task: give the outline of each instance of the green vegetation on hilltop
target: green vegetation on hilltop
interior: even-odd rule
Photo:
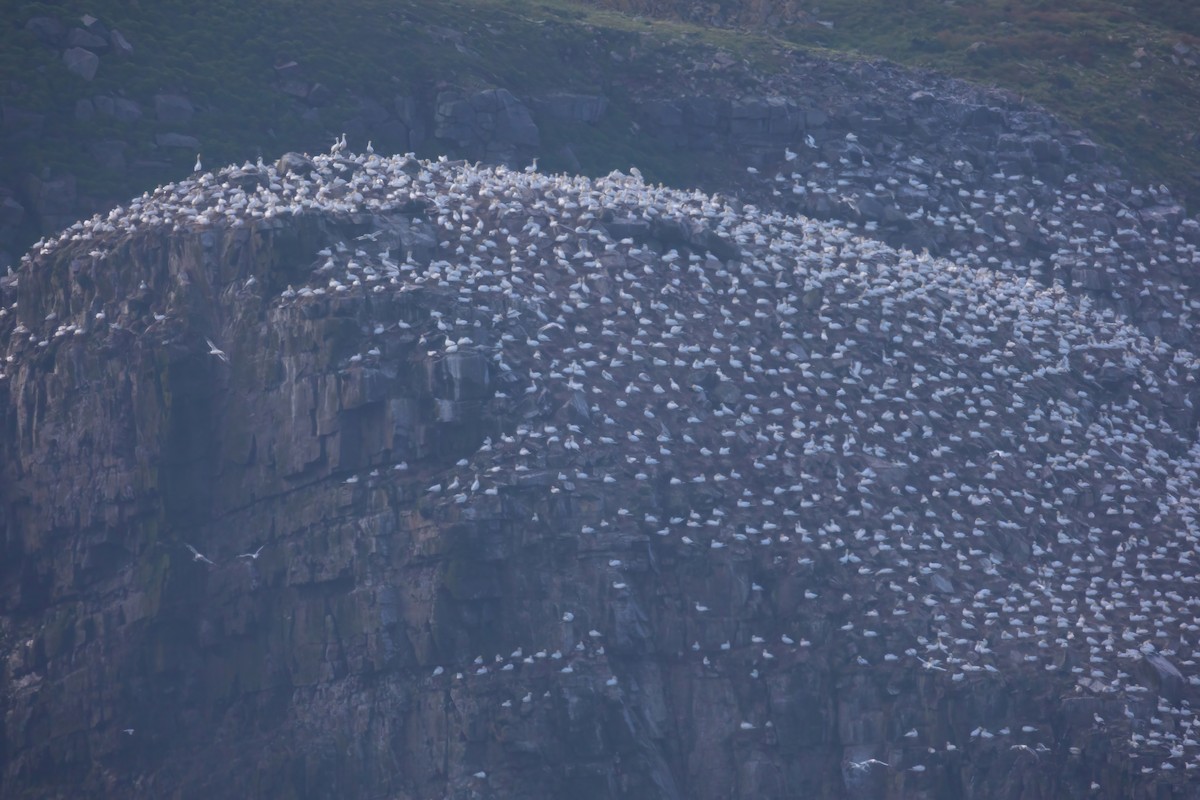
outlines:
[[[840,54],[879,57],[1007,89],[1040,104],[1128,158],[1135,171],[1144,178],[1169,181],[1186,194],[1194,208],[1200,202],[1200,7],[1187,0],[810,0],[800,3],[777,0],[723,0],[702,6],[677,0],[590,0],[604,6],[634,12],[759,28],[791,44],[820,47]]]

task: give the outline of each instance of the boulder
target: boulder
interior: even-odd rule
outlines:
[[[435,137],[453,141],[474,155],[481,155],[489,161],[510,161],[517,149],[536,148],[540,142],[539,132],[527,108],[506,89],[492,89],[467,96],[449,91],[440,93],[435,103]]]
[[[1086,163],[1093,163],[1099,160],[1099,146],[1094,142],[1088,139],[1082,139],[1072,143],[1067,147],[1071,158],[1079,162]]]
[[[983,106],[979,106],[968,111],[965,116],[964,125],[971,128],[982,129],[1007,129],[1007,121],[1004,112],[998,108]]]
[[[125,98],[119,97],[114,99],[113,104],[113,114],[119,121],[128,123],[138,121],[142,116],[142,112],[140,104],[136,101]]]
[[[37,37],[42,43],[52,47],[58,47],[66,34],[65,26],[55,18],[43,16],[29,18],[25,25],[25,30]]]
[[[294,174],[306,176],[317,169],[315,163],[308,157],[300,153],[294,152],[289,152],[282,155],[276,163],[276,171],[281,174]]]
[[[1147,227],[1158,230],[1162,234],[1172,234],[1185,217],[1185,209],[1180,205],[1171,203],[1155,205],[1141,210],[1137,213]]]
[[[66,39],[66,47],[74,47],[83,48],[94,51],[102,51],[108,49],[109,45],[108,40],[82,28],[73,28],[68,33]]]
[[[176,126],[184,126],[190,122],[196,109],[188,98],[178,94],[159,94],[154,97],[155,113],[157,120],[165,125]]]
[[[118,29],[112,29],[110,36],[110,40],[115,54],[123,58],[131,57],[133,53],[133,47],[130,43]]]
[[[89,14],[85,14],[80,19],[83,26],[86,31],[97,36],[105,40],[109,39],[109,29],[101,20]]]
[[[64,51],[63,60],[69,71],[81,77],[86,81],[91,81],[96,75],[99,65],[99,57],[89,50],[77,46]]]
[[[539,143],[539,131],[528,110],[521,102],[506,89],[498,89],[491,92],[482,92],[481,105],[488,106],[495,104],[495,128],[494,137],[496,141],[522,146],[536,147]]]

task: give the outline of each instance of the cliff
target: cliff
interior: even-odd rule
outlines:
[[[1198,238],[1195,222],[1172,219],[1171,241],[1133,214],[1123,239],[1163,258],[1144,278],[1134,267],[1109,289],[1172,309],[1170,344],[1093,300],[1035,280],[1031,266],[984,268],[1006,244],[988,239],[975,266],[894,249],[853,230],[694,192],[670,191],[619,173],[593,180],[447,162],[338,153],[195,175],[39,244],[1,290],[0,467],[0,793],[7,797],[555,797],[1154,798],[1191,796],[1196,690],[1197,389],[1188,288],[1177,283]],[[1070,185],[1047,193],[1070,223],[1079,196]],[[810,189],[781,170],[779,185]]]

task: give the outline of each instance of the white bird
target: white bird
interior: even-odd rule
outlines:
[[[247,553],[238,555],[237,558],[247,558],[256,560],[259,556],[261,552],[265,545],[261,545],[259,548],[252,553]]]
[[[227,354],[216,346],[211,339],[205,339],[210,349],[208,354],[216,356],[225,362],[229,361]]]
[[[198,154],[194,166],[194,172],[198,173],[202,171],[202,165],[201,161],[200,154]]]
[[[214,562],[205,556],[190,544],[185,543],[188,550],[192,553],[194,561],[201,561],[209,564],[215,566]]]

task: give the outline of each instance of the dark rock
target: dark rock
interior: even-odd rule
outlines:
[[[661,129],[677,128],[683,124],[684,118],[682,109],[678,103],[670,100],[652,100],[642,106],[641,110],[648,124]]]
[[[109,172],[122,173],[126,170],[125,152],[128,147],[128,143],[118,140],[105,140],[88,144],[88,150],[98,167]]]
[[[102,39],[107,40],[110,34],[108,27],[99,19],[89,14],[85,14],[80,19],[84,27],[88,32],[93,34]]]
[[[1142,670],[1150,679],[1146,682],[1155,687],[1159,694],[1176,704],[1184,694],[1188,683],[1177,667],[1164,655],[1157,653],[1145,653],[1142,660],[1147,669]]]
[[[520,146],[536,147],[539,142],[539,133],[527,108],[506,89],[498,89],[493,91],[481,93],[473,103],[481,113],[495,113],[495,140],[501,143],[509,143]]]
[[[99,58],[94,52],[76,47],[65,51],[63,55],[63,62],[71,72],[81,77],[86,81],[91,81],[95,76],[99,66]]]
[[[45,120],[44,115],[31,112],[5,103],[0,109],[0,117],[2,117],[2,128],[5,136],[13,140],[24,140],[34,138],[40,135],[43,129]]]
[[[970,127],[980,129],[1005,129],[1007,124],[1006,117],[1002,109],[997,108],[981,106],[968,111],[964,119],[964,124]]]
[[[717,130],[729,116],[729,104],[716,97],[695,97],[689,99],[685,107],[686,124],[694,128]]]
[[[14,198],[6,194],[0,200],[0,227],[10,228],[14,228],[20,225],[24,220],[26,216],[26,212],[23,206]]]
[[[71,48],[82,48],[94,51],[103,51],[108,49],[109,45],[107,39],[92,32],[79,28],[73,28],[68,32],[65,43],[66,47]]]
[[[76,120],[85,122],[91,120],[96,114],[96,109],[94,103],[89,99],[83,98],[76,101],[75,105],[74,116]]]
[[[316,165],[310,158],[305,155],[294,152],[289,152],[282,155],[276,163],[276,170],[281,174],[294,174],[302,176],[306,176],[316,171]]]
[[[382,104],[375,100],[368,98],[362,98],[359,102],[359,115],[367,127],[373,127],[378,126],[388,119],[390,115],[388,111]]]
[[[435,105],[435,137],[452,141],[472,155],[480,156],[489,161],[507,162],[513,160],[519,151],[532,151],[539,143],[539,132],[527,109],[506,89],[495,89],[464,96],[456,92],[444,92],[438,95]]]
[[[110,36],[110,40],[115,54],[122,58],[128,58],[132,56],[134,49],[132,45],[118,29],[112,29]]]
[[[113,116],[121,122],[130,123],[140,120],[142,116],[142,110],[140,105],[137,101],[122,97],[117,97],[113,102]]]
[[[1090,140],[1084,139],[1069,143],[1068,150],[1071,158],[1082,163],[1093,163],[1099,160],[1100,149],[1098,145]]]
[[[116,112],[116,105],[112,97],[104,95],[97,95],[92,98],[92,102],[95,107],[97,113],[101,116],[114,116]]]
[[[309,93],[309,86],[305,81],[299,80],[284,80],[279,85],[279,89],[284,93],[300,99],[305,99]]]
[[[608,106],[608,98],[602,95],[591,95],[560,92],[541,96],[532,100],[532,105],[538,114],[560,121],[593,124],[600,120]]]
[[[1161,235],[1173,235],[1178,226],[1185,217],[1185,211],[1183,207],[1177,204],[1157,205],[1142,209],[1138,213],[1144,224],[1153,229],[1157,229]]]
[[[28,177],[25,183],[26,195],[30,198],[35,212],[40,218],[51,220],[70,216],[74,213],[76,200],[76,178],[69,173],[56,178],[41,179],[33,176]]]
[[[428,126],[425,115],[421,114],[416,99],[410,96],[398,95],[394,101],[394,112],[398,121],[405,126],[407,133],[408,149],[414,149],[420,146],[427,136]]]
[[[182,149],[193,151],[199,150],[201,146],[198,138],[194,136],[180,133],[169,132],[165,133],[156,134],[155,139],[156,145],[163,148],[173,148]]]
[[[1048,135],[1040,134],[1029,137],[1025,140],[1036,160],[1040,162],[1061,163],[1065,160],[1065,149],[1063,145]]]
[[[37,16],[28,20],[25,25],[25,30],[31,32],[44,44],[57,48],[63,41],[66,34],[66,28],[60,21],[54,18],[45,16]]]
[[[326,106],[333,102],[334,98],[333,92],[324,84],[315,82],[309,90],[306,98],[308,103],[313,106]]]
[[[176,126],[186,126],[191,120],[195,112],[195,108],[189,99],[177,94],[158,94],[154,98],[156,120],[165,125]]]

